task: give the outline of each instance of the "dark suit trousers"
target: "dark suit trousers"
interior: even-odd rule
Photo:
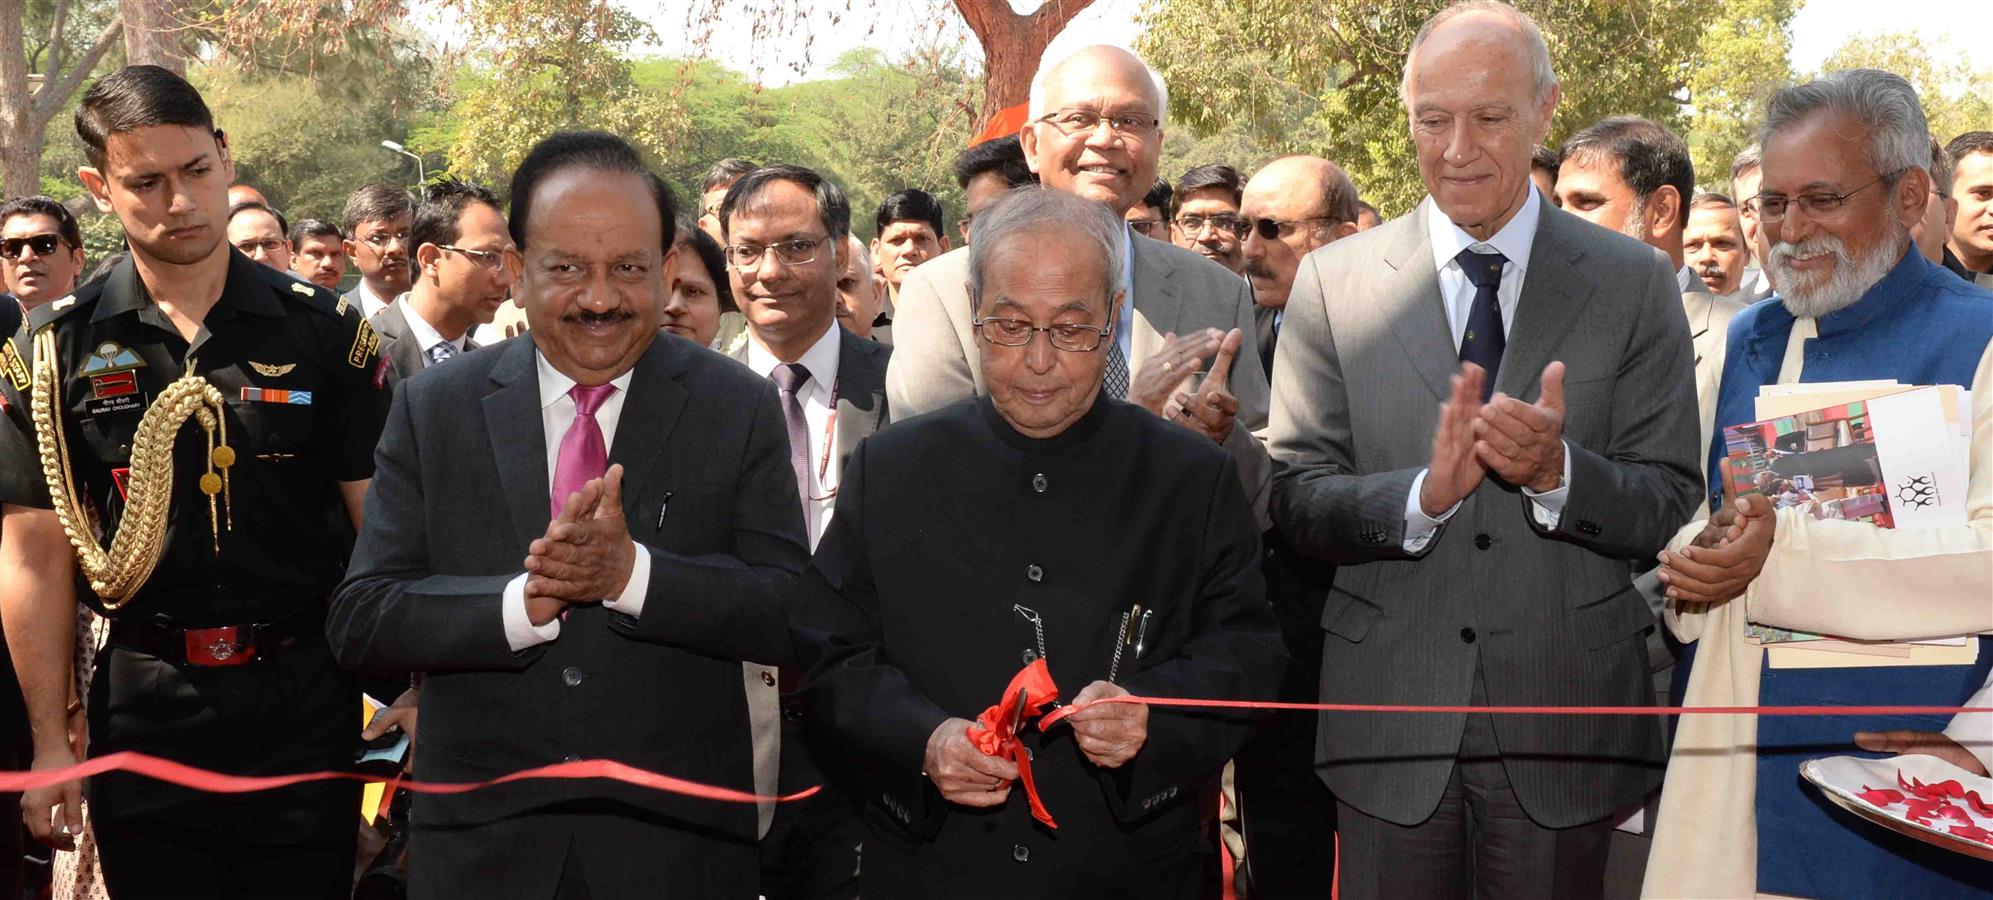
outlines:
[[[1466,720],[1459,757],[1437,809],[1426,821],[1410,827],[1374,818],[1347,804],[1339,804],[1338,822],[1341,845],[1340,896],[1349,900],[1416,897],[1431,900],[1490,898],[1547,898],[1551,900],[1586,900],[1603,897],[1605,860],[1613,821],[1609,819],[1565,829],[1544,828],[1530,819],[1514,794],[1502,764],[1491,717],[1471,714]],[[1486,689],[1478,672],[1469,703],[1487,705]]]
[[[864,835],[855,777],[834,745],[802,718],[796,698],[784,696],[779,790],[786,795],[820,784],[819,793],[807,799],[777,805],[767,836],[760,843],[761,895],[768,900],[855,900],[858,896],[860,849]]]

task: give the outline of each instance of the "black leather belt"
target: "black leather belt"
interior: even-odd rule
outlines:
[[[276,623],[198,628],[185,628],[154,621],[112,621],[108,640],[114,646],[155,656],[172,664],[205,667],[225,667],[243,665],[314,635],[323,635],[323,616],[318,614],[303,614]]]

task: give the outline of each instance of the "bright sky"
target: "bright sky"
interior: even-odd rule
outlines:
[[[956,41],[972,55],[977,47],[947,0],[773,0],[773,6],[806,11],[808,26],[789,29],[783,39],[755,38],[748,17],[737,14],[721,21],[705,44],[706,55],[741,70],[759,69],[765,82],[774,85],[824,76],[831,63],[844,51],[866,45],[888,51],[925,39]],[[1975,69],[1993,69],[1993,43],[1983,39],[1982,29],[1963,27],[1985,0],[1889,0],[1889,27],[1921,30],[1944,61],[1969,60]],[[1876,31],[1876,0],[1808,0],[1793,21],[1792,63],[1801,74],[1812,70],[1852,35]],[[1096,0],[1054,42],[1047,54],[1054,57],[1090,43],[1130,44],[1139,33],[1140,0]],[[643,51],[682,56],[695,50],[696,39],[687,29],[687,11],[704,7],[712,0],[615,0],[650,23],[659,32],[659,43]],[[457,30],[431,12],[423,31],[448,41]],[[1035,9],[1036,0],[1010,0],[1014,9]],[[771,5],[771,0],[747,0],[757,6]]]

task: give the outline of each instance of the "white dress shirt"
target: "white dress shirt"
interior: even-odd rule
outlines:
[[[553,483],[561,441],[576,418],[576,406],[569,392],[577,382],[556,370],[537,350],[535,354],[549,486]],[[514,653],[559,638],[561,621],[558,617],[542,625],[532,625],[527,614],[525,598],[526,573],[521,573],[504,587],[501,607],[507,640]],[[650,554],[637,544],[628,583],[619,597],[602,601],[606,608],[632,616],[641,616],[650,576]],[[626,372],[610,382],[616,389],[604,400],[594,417],[603,435],[605,454],[613,448],[622,409],[634,374]]]
[[[382,298],[374,293],[363,278],[358,284],[356,289],[360,299],[361,307],[364,317],[370,320],[393,302],[393,298]]]
[[[395,305],[399,306],[408,325],[411,339],[415,341],[421,352],[422,364],[425,369],[434,363],[432,352],[437,345],[448,343],[459,355],[465,351],[467,335],[461,335],[455,340],[447,340],[416,311],[407,294],[403,294],[395,301]]]
[[[1507,258],[1496,295],[1505,339],[1511,333],[1541,213],[1541,198],[1536,190],[1530,190],[1521,210],[1486,242],[1478,241],[1454,224],[1429,196],[1425,201],[1430,243],[1438,273],[1442,301],[1452,340],[1457,351],[1462,341],[1476,290],[1455,258],[1462,250],[1495,251]],[[1425,473],[1423,469],[1412,483],[1406,504],[1403,546],[1408,552],[1421,553],[1429,544],[1432,536],[1458,510],[1459,503],[1436,517],[1426,515],[1419,501]],[[1539,524],[1555,529],[1568,495],[1570,464],[1567,446],[1563,482],[1558,488],[1539,494],[1524,487]]]
[[[796,361],[809,371],[811,377],[798,389],[797,398],[803,409],[807,427],[810,495],[807,499],[809,543],[812,551],[828,526],[834,509],[835,493],[841,474],[833,456],[836,448],[835,409],[842,330],[835,321]],[[776,367],[783,364],[751,331],[747,348],[747,366],[762,378],[770,378]]]

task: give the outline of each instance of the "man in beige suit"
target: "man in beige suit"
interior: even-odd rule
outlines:
[[[1701,447],[1707,448],[1712,437],[1715,389],[1722,368],[1729,322],[1745,304],[1710,294],[1693,269],[1685,265],[1684,236],[1695,178],[1687,144],[1680,136],[1649,120],[1628,116],[1604,119],[1574,136],[1563,145],[1556,187],[1558,205],[1577,216],[1648,243],[1668,255],[1676,273],[1694,347]]]
[[[1133,282],[1117,320],[1130,325],[1116,331],[1103,390],[1214,438],[1233,455],[1254,510],[1263,512],[1270,471],[1268,455],[1255,434],[1265,427],[1269,389],[1255,343],[1243,339],[1254,331],[1252,295],[1247,281],[1194,253],[1161,241],[1133,240],[1124,279]],[[1162,80],[1135,55],[1118,47],[1087,47],[1042,69],[1032,86],[1030,119],[1020,135],[1026,158],[1045,186],[1103,202],[1121,216],[1140,202],[1157,174],[1167,96]],[[887,395],[896,419],[909,418],[985,392],[967,291],[967,254],[958,249],[909,272],[897,302],[895,351],[887,373]],[[1230,376],[1204,380],[1199,372],[1224,372]]]

